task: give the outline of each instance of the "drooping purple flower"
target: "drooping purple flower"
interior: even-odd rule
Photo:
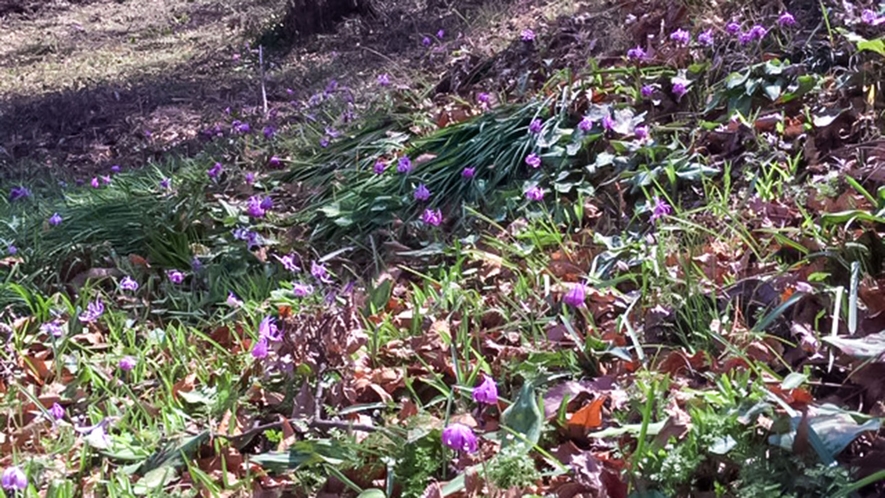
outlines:
[[[269,351],[268,342],[267,338],[262,337],[256,342],[255,342],[251,351],[253,358],[258,359],[263,359],[267,357]]]
[[[429,47],[432,43],[432,41],[430,37],[428,36],[424,36],[422,40],[422,45],[425,47]]]
[[[379,175],[383,174],[386,168],[386,164],[381,160],[379,160],[374,164],[373,169],[374,174]]]
[[[260,207],[266,211],[269,211],[273,209],[274,205],[273,199],[269,196],[266,196],[261,200]]]
[[[119,360],[118,365],[119,368],[124,371],[130,371],[134,369],[137,363],[137,361],[134,357],[130,356],[125,356]]]
[[[235,239],[239,240],[243,240],[247,242],[247,248],[251,250],[254,247],[260,245],[259,240],[259,233],[243,228],[238,228],[233,230],[233,234]]]
[[[98,177],[93,177],[90,182],[90,184],[93,188],[97,188],[96,189],[100,187],[100,183]]]
[[[762,26],[757,24],[752,27],[749,32],[752,39],[757,40],[762,40],[766,36],[767,32],[766,28]]]
[[[269,140],[273,139],[276,134],[276,129],[272,126],[268,125],[263,128],[262,132],[265,138],[265,139]]]
[[[313,290],[312,286],[299,282],[295,282],[297,283],[293,283],[293,294],[297,297],[302,298],[307,296],[311,294]]]
[[[220,162],[216,162],[208,171],[207,169],[207,174],[211,179],[216,180],[219,178],[223,171],[223,167]]]
[[[171,283],[178,285],[182,283],[184,279],[184,275],[181,271],[175,270],[168,270],[167,273],[167,277]]]
[[[41,325],[41,331],[45,333],[49,334],[56,338],[60,338],[63,334],[63,330],[60,324],[56,321],[50,321],[52,322],[47,322]]]
[[[465,167],[462,171],[461,176],[466,179],[471,179],[475,177],[476,172],[476,168],[474,167]]]
[[[17,466],[9,466],[3,472],[0,481],[4,490],[14,493],[17,491],[25,491],[28,487],[28,480],[26,475],[22,469]]]
[[[440,209],[434,210],[430,209],[426,209],[422,215],[422,221],[427,224],[434,226],[438,226],[442,224],[443,217]]]
[[[875,25],[879,24],[879,15],[874,11],[870,9],[863,9],[861,16],[861,21],[866,24],[871,25]]]
[[[431,197],[431,193],[427,187],[422,183],[415,188],[413,195],[414,199],[420,201],[426,201]]]
[[[138,291],[139,285],[132,277],[127,275],[121,280],[119,285],[122,290],[131,291]]]
[[[672,214],[672,208],[665,199],[656,196],[654,199],[654,205],[652,210],[651,221],[655,221],[660,218],[664,216]]]
[[[489,376],[482,374],[483,380],[481,384],[473,389],[472,398],[477,402],[490,405],[495,405],[498,401],[498,390],[495,381]]]
[[[607,115],[602,118],[602,126],[604,130],[609,131],[613,130],[615,123],[614,119],[609,115]]]
[[[413,168],[412,162],[408,156],[402,156],[398,161],[397,168],[397,172],[403,174],[409,173]]]
[[[110,169],[111,173],[116,174],[121,172],[121,166],[117,165],[113,165]]]
[[[525,160],[525,163],[531,167],[536,169],[540,167],[542,162],[540,156],[536,153],[533,152],[528,155]]]
[[[529,127],[529,132],[533,134],[537,134],[541,132],[543,125],[542,119],[536,118],[530,122]]]
[[[637,47],[632,48],[627,51],[627,58],[631,60],[642,60],[646,58],[647,54],[642,47],[637,46]]]
[[[244,177],[244,181],[249,185],[253,184],[255,180],[255,174],[252,172],[247,172]]]
[[[634,128],[634,134],[638,140],[645,140],[649,135],[649,131],[647,126],[643,125],[639,125]]]
[[[231,291],[229,291],[228,298],[227,296],[226,303],[227,305],[233,307],[239,307],[243,305],[243,301],[237,298],[237,296]]]
[[[534,31],[529,28],[521,30],[520,37],[523,42],[529,43],[534,41],[536,36]]]
[[[84,323],[92,323],[98,320],[103,314],[105,309],[103,303],[99,297],[97,299],[88,303],[86,311],[79,316],[79,320]]]
[[[681,99],[688,91],[686,85],[682,82],[675,82],[672,86],[672,90],[673,94],[677,97],[677,100]]]
[[[56,402],[48,409],[49,414],[56,420],[60,420],[64,418],[65,414],[65,408]]]
[[[310,272],[312,276],[321,282],[326,283],[332,282],[324,263],[313,261],[311,264],[311,268]]]
[[[589,116],[584,116],[579,123],[578,127],[582,132],[587,133],[592,130],[594,124],[592,120]]]
[[[326,148],[329,146],[330,142],[328,138],[327,137],[323,137],[320,141],[319,144],[321,148]]]
[[[726,32],[732,35],[733,35],[737,34],[741,32],[741,25],[737,22],[733,21],[728,23],[725,27]]]
[[[790,27],[796,25],[796,21],[794,17],[791,13],[784,11],[779,17],[777,22],[780,27]]]
[[[262,199],[258,196],[253,196],[249,198],[246,211],[248,215],[253,218],[261,218],[265,216],[265,211],[262,206]]]
[[[11,244],[7,247],[7,250],[8,254],[13,255],[13,256],[17,254],[18,250],[16,246]]]
[[[691,37],[690,33],[683,29],[678,29],[670,34],[670,39],[678,44],[683,45],[687,45],[690,43]]]
[[[712,28],[702,32],[698,35],[697,40],[700,45],[709,47],[714,45],[714,40]]]
[[[478,93],[476,98],[478,103],[483,104],[489,104],[490,102],[491,97],[489,93],[485,92],[482,92]]]
[[[473,431],[468,426],[458,423],[452,423],[443,430],[441,439],[444,445],[455,451],[466,451],[471,453],[477,451],[478,447],[477,439]]]
[[[439,29],[437,33],[437,38],[441,39],[444,38],[445,32],[443,29]]]
[[[9,196],[9,200],[12,202],[27,198],[31,196],[30,190],[23,186],[19,186],[11,188]]]
[[[301,271],[301,268],[297,265],[296,260],[296,256],[292,253],[281,256],[275,256],[286,270],[293,273]]]
[[[743,32],[738,35],[739,44],[743,45],[747,45],[753,41],[753,37],[752,33],[748,32],[743,33]]]
[[[528,200],[533,201],[542,201],[544,196],[544,190],[538,186],[532,186],[525,191],[525,196]]]
[[[568,292],[564,293],[562,300],[566,305],[577,308],[585,306],[586,294],[586,289],[584,284],[578,283],[573,285],[572,285]]]
[[[385,87],[389,86],[391,83],[389,75],[385,73],[381,74],[377,77],[377,82],[380,86]]]
[[[171,179],[167,178],[163,178],[159,183],[160,187],[163,189],[169,189],[171,185]]]
[[[259,324],[259,337],[268,339],[272,342],[279,342],[282,338],[282,333],[279,329],[274,318],[270,316],[266,316]]]
[[[654,86],[650,85],[643,85],[641,88],[640,92],[642,96],[642,97],[646,98],[651,97],[654,93],[655,89]]]
[[[268,162],[269,166],[273,168],[277,168],[281,166],[282,162],[281,158],[275,155],[274,155],[269,158]]]
[[[247,134],[251,131],[251,127],[248,123],[242,122],[238,120],[233,120],[232,125],[233,131],[239,134]]]

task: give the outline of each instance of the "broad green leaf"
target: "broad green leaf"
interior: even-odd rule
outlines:
[[[856,44],[858,51],[871,51],[876,53],[881,56],[885,57],[885,39],[881,38],[873,40],[866,40],[860,41]]]
[[[502,413],[502,421],[505,426],[517,433],[522,435],[525,440],[532,445],[536,444],[539,440],[544,419],[539,408],[536,393],[532,382],[527,381],[523,385],[514,403]],[[523,441],[511,437],[507,437],[501,445],[504,447]]]
[[[386,494],[381,490],[375,488],[371,488],[363,491],[356,498],[386,498]]]
[[[796,388],[802,385],[808,378],[808,376],[804,374],[796,372],[793,372],[785,377],[780,387],[785,390],[791,390]]]
[[[862,424],[857,423],[851,415],[831,405],[825,405],[818,408],[819,412],[814,416],[810,416],[808,421],[811,431],[819,437],[823,447],[822,451],[827,453],[821,457],[827,456],[831,459],[836,456],[855,439],[864,432],[880,430],[882,420],[876,419],[871,419]],[[783,434],[775,434],[769,437],[769,442],[788,450],[792,450],[793,442],[795,438],[798,426],[801,421],[801,415],[790,418],[791,430]]]
[[[133,491],[136,495],[141,496],[147,495],[153,492],[161,491],[164,486],[173,482],[178,478],[176,470],[169,466],[163,466],[150,471],[137,481],[133,487]]]

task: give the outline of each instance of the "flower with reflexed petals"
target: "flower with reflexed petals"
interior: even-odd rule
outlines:
[[[495,381],[490,377],[484,374],[482,374],[483,382],[478,386],[474,388],[472,395],[474,401],[481,403],[492,405],[496,404],[498,400],[498,390]]]
[[[79,316],[80,321],[84,323],[90,323],[94,322],[103,315],[105,309],[103,303],[100,298],[87,304],[87,310]]]
[[[526,190],[525,195],[526,198],[531,201],[542,201],[544,196],[544,190],[537,186],[533,186]]]
[[[174,284],[181,284],[183,281],[185,276],[181,271],[175,270],[171,270],[167,272],[167,279]]]
[[[415,200],[422,201],[426,201],[431,197],[431,193],[427,187],[423,183],[418,185],[414,191],[413,196]]]
[[[664,216],[672,214],[672,207],[667,203],[665,199],[656,196],[654,199],[654,205],[652,211],[651,220],[654,221]]]
[[[535,36],[536,36],[533,30],[529,28],[525,28],[527,29],[522,30],[520,36],[521,40],[524,42],[532,42],[535,40]]]
[[[540,156],[536,153],[531,153],[526,157],[525,162],[529,166],[536,169],[540,167],[542,162]]]
[[[783,12],[779,17],[777,22],[780,27],[788,27],[796,25],[796,21],[794,17],[791,13],[787,12]]]
[[[581,307],[585,305],[586,293],[586,289],[584,285],[579,283],[580,284],[575,284],[564,294],[562,299],[565,304],[572,307]]]
[[[64,418],[65,414],[65,409],[60,404],[56,402],[48,409],[49,414],[56,420],[60,420]]]
[[[409,173],[413,168],[412,162],[408,156],[402,156],[398,161],[397,168],[397,172],[403,174]]]
[[[670,39],[675,42],[682,45],[688,45],[691,39],[691,36],[689,32],[683,29],[678,29],[670,34]]]
[[[471,429],[465,425],[458,423],[453,423],[444,429],[442,433],[442,441],[444,445],[456,451],[460,451],[475,452],[478,448],[477,438]]]
[[[48,223],[52,226],[57,226],[62,223],[63,219],[62,218],[58,213],[54,213],[48,220]]]
[[[6,468],[0,477],[0,484],[2,484],[3,489],[9,492],[23,491],[28,488],[28,480],[26,474],[18,466],[12,466]]]
[[[443,217],[440,209],[434,210],[430,209],[426,209],[422,215],[422,221],[427,224],[434,226],[438,226],[442,224]]]
[[[137,365],[137,360],[131,356],[125,356],[119,360],[118,365],[119,368],[124,371],[131,371]]]
[[[124,290],[131,291],[135,291],[139,289],[139,284],[133,279],[127,275],[120,282],[120,288]]]
[[[474,167],[465,167],[462,171],[461,176],[466,179],[471,179],[475,177],[476,172],[476,168]]]

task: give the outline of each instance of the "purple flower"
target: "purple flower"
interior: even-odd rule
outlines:
[[[41,327],[41,331],[45,333],[49,334],[56,338],[63,336],[63,330],[60,324],[55,321],[44,323]]]
[[[93,188],[97,188],[96,189],[100,187],[100,183],[98,177],[93,177],[91,180],[90,184]]]
[[[615,124],[614,120],[611,116],[607,115],[602,118],[602,126],[604,130],[609,131],[613,130]]]
[[[56,420],[60,420],[64,418],[65,414],[65,409],[60,404],[56,402],[50,407],[48,411],[51,416]]]
[[[563,296],[562,300],[566,305],[577,308],[585,306],[586,290],[584,284],[577,283],[573,285]]]
[[[103,303],[100,298],[99,298],[87,304],[87,310],[79,316],[80,321],[84,323],[92,323],[98,320],[103,314],[105,309]]]
[[[422,44],[424,47],[428,47],[431,45],[432,41],[430,37],[429,36],[425,36],[422,40]]]
[[[584,116],[579,123],[578,127],[582,132],[586,133],[590,131],[593,127],[593,123],[592,119],[588,116]]]
[[[489,93],[483,92],[479,92],[481,93],[478,93],[476,98],[478,103],[485,104],[489,104],[490,100],[491,97]]]
[[[497,404],[498,398],[498,390],[495,381],[490,377],[484,374],[482,374],[483,380],[480,385],[474,388],[472,395],[474,401],[490,405],[494,405]]]
[[[276,133],[276,129],[272,126],[267,125],[263,129],[263,134],[265,138],[265,139],[270,140],[274,137]]]
[[[739,43],[742,45],[746,45],[753,41],[753,37],[752,33],[748,32],[744,33],[740,33],[738,36]]]
[[[439,29],[437,33],[436,37],[440,39],[444,38],[445,32],[443,29]]]
[[[373,172],[377,175],[380,175],[384,173],[386,166],[386,165],[383,161],[379,160],[374,164],[373,168]]]
[[[780,27],[787,27],[796,25],[796,21],[794,17],[791,13],[787,12],[783,12],[779,17],[777,22]]]
[[[247,184],[251,185],[254,183],[255,179],[255,174],[252,172],[247,172],[245,175],[244,179]]]
[[[254,359],[262,359],[267,357],[269,349],[268,346],[268,341],[266,337],[260,337],[258,341],[254,344],[251,353]]]
[[[331,79],[333,80],[330,80],[326,87],[324,91],[324,93],[328,94],[332,94],[333,93],[338,89],[339,84],[336,79]]]
[[[119,360],[118,365],[119,368],[124,371],[131,371],[137,365],[137,361],[134,357],[130,356],[125,356]]]
[[[741,32],[741,26],[738,22],[732,21],[727,24],[725,28],[726,32],[732,35],[733,35],[737,34]]]
[[[8,254],[12,255],[16,255],[18,251],[17,247],[11,244],[10,244],[7,249]]]
[[[159,183],[160,187],[164,189],[169,189],[171,185],[171,179],[167,178],[163,178]]]
[[[217,180],[222,173],[223,167],[220,162],[216,162],[207,172],[208,176],[213,180]]]
[[[229,291],[229,294],[226,300],[226,304],[232,307],[239,307],[243,305],[243,301],[239,300],[236,295],[232,292]]]
[[[329,139],[327,137],[323,137],[320,141],[319,144],[321,148],[327,148],[330,143]]]
[[[18,466],[12,466],[6,468],[3,472],[0,481],[4,490],[14,493],[17,491],[25,491],[28,487],[28,480],[26,474]]]
[[[525,28],[527,29],[522,30],[520,34],[520,37],[523,42],[528,42],[526,43],[532,42],[535,40],[535,36],[536,36],[533,30],[529,28]]]
[[[282,338],[282,333],[277,326],[274,318],[270,316],[266,316],[259,324],[259,338],[265,338],[273,342],[279,342]]]
[[[106,184],[106,185],[111,183],[111,177],[107,175],[101,175],[100,178],[103,183]]]
[[[690,33],[688,31],[681,29],[677,29],[676,31],[672,32],[669,39],[681,45],[687,45],[690,43],[691,37]]]
[[[651,97],[654,93],[655,89],[654,86],[650,85],[643,85],[640,91],[642,97],[646,98]]]
[[[426,201],[431,197],[431,193],[427,187],[422,183],[415,188],[413,195],[415,200],[422,201]]]
[[[531,201],[542,201],[544,196],[544,190],[537,186],[533,186],[526,190],[525,195],[526,198]]]
[[[259,246],[259,236],[256,232],[248,230],[244,228],[238,228],[233,231],[233,235],[235,239],[239,240],[243,240],[247,242],[247,247],[250,249],[255,246]]]
[[[538,118],[534,118],[529,125],[529,132],[533,134],[537,134],[541,132],[543,124],[543,122]]]
[[[677,100],[681,99],[688,91],[688,90],[685,84],[681,82],[677,82],[673,84],[672,89],[673,94],[677,97]]]
[[[672,207],[667,203],[665,199],[656,196],[654,199],[654,205],[652,210],[651,221],[655,221],[660,218],[666,215],[670,215],[672,212]]]
[[[385,87],[389,86],[391,82],[390,83],[390,78],[388,74],[385,73],[380,75],[377,78],[377,82],[380,86]]]
[[[253,218],[261,218],[265,216],[265,211],[262,206],[262,199],[258,196],[253,196],[249,198],[246,211],[248,215]]]
[[[135,291],[139,289],[139,284],[133,279],[127,275],[121,280],[119,285],[122,290],[131,291]]]
[[[408,156],[404,156],[399,159],[397,167],[397,172],[403,174],[409,173],[413,168],[411,160]]]
[[[117,165],[113,165],[110,169],[111,173],[115,173],[114,174],[122,172],[121,171],[121,166]]]
[[[273,167],[274,168],[280,167],[281,165],[282,160],[278,156],[274,155],[269,158],[268,162],[269,166]]]
[[[697,39],[699,43],[703,46],[714,46],[714,39],[712,29],[707,30],[702,32],[698,35]]]
[[[762,40],[766,36],[767,32],[766,28],[760,25],[755,25],[750,29],[749,33],[752,39],[757,40]]]
[[[644,140],[649,137],[649,132],[648,127],[643,125],[639,125],[634,128],[634,134],[638,140]]]
[[[232,127],[235,132],[239,134],[248,134],[251,130],[251,126],[247,123],[242,122],[238,120],[234,120],[232,123]]]
[[[330,284],[331,280],[325,267],[324,263],[320,263],[316,261],[311,262],[311,268],[310,272],[312,276],[321,282]]]
[[[528,155],[525,160],[525,163],[531,167],[536,169],[540,167],[542,162],[540,156],[536,153],[533,152]]]
[[[434,226],[439,226],[442,222],[444,220],[440,209],[434,210],[430,209],[426,209],[422,215],[422,221],[427,224]]]
[[[646,58],[647,54],[641,47],[637,46],[637,47],[632,48],[627,51],[627,58],[631,60],[642,60]]]
[[[471,428],[459,423],[453,423],[444,429],[442,433],[442,443],[451,449],[457,451],[462,451],[475,452],[478,448],[477,439]]]
[[[866,24],[873,25],[878,24],[877,21],[879,17],[877,13],[870,9],[865,9],[862,11],[861,18],[862,22]]]
[[[313,292],[313,288],[310,285],[298,282],[293,283],[293,294],[297,297],[301,298],[305,297],[309,295]]]
[[[288,254],[281,257],[275,256],[280,262],[287,271],[292,272],[300,272],[301,268],[296,264],[296,258],[294,254]]]
[[[178,285],[182,283],[185,277],[183,273],[177,270],[169,270],[167,273],[167,277],[171,283]]]
[[[198,272],[203,268],[203,264],[197,256],[193,256],[191,263],[191,267],[194,272]]]
[[[31,193],[28,188],[21,186],[17,187],[13,187],[10,191],[9,198],[10,201],[15,201],[30,197]]]
[[[475,177],[476,172],[476,168],[474,167],[465,167],[462,171],[461,176],[466,179],[471,179]]]
[[[273,200],[270,196],[266,196],[261,200],[260,207],[266,211],[271,211],[269,210],[273,209],[274,204]]]

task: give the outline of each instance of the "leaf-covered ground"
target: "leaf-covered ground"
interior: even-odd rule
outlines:
[[[278,81],[280,52],[267,50],[268,111],[253,102],[200,115],[198,145],[122,167],[91,163],[86,177],[61,173],[5,183],[0,262],[3,348],[0,354],[0,481],[8,496],[272,496],[459,497],[492,496],[622,497],[879,496],[885,493],[883,357],[885,178],[881,173],[885,10],[871,4],[825,1],[786,4],[625,2],[612,7],[596,4],[434,5],[441,28],[412,32],[411,57],[297,86]],[[370,39],[413,6],[399,6],[374,19],[341,25]],[[257,69],[258,53],[249,48],[237,61]]]

